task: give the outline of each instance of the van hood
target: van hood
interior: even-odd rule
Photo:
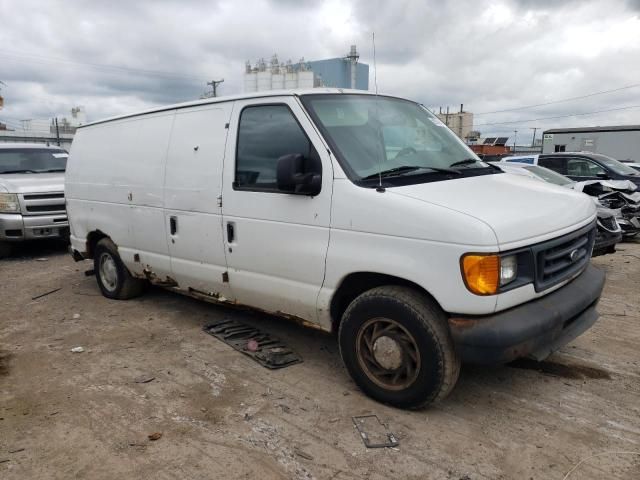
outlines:
[[[494,231],[500,246],[552,234],[582,224],[595,217],[596,208],[593,201],[588,196],[563,187],[522,176],[502,174],[495,174],[455,179],[444,181],[388,188],[387,192],[438,205],[473,217],[485,223]]]
[[[64,191],[64,173],[22,173],[20,174],[0,174],[0,191],[7,193],[31,193],[54,192],[59,192]]]

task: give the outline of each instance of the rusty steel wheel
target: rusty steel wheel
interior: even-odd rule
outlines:
[[[415,340],[408,330],[394,320],[386,318],[374,318],[364,323],[358,333],[356,347],[359,364],[369,379],[381,387],[390,390],[404,390],[415,382],[420,370],[420,353]]]
[[[135,297],[142,293],[144,286],[144,282],[138,279],[133,277],[119,256],[117,248],[113,242],[108,238],[103,238],[97,243],[94,253],[94,268],[98,285],[103,295],[108,298],[123,300]]]
[[[429,296],[410,287],[394,285],[373,288],[357,296],[349,305],[343,314],[339,327],[338,338],[341,356],[349,373],[357,385],[368,395],[381,402],[402,408],[420,408],[445,398],[456,383],[460,368],[460,363],[450,333],[446,314]]]

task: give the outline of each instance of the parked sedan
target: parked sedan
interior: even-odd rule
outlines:
[[[596,204],[597,208],[597,230],[596,239],[592,256],[602,255],[615,252],[615,245],[622,240],[622,230],[616,219],[616,212],[601,205],[597,197],[591,196]],[[573,188],[577,183],[565,176],[541,166],[515,162],[513,163],[503,162],[488,162],[493,165],[497,166],[506,173],[524,176],[551,183],[569,188]]]

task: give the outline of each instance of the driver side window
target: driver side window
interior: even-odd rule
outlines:
[[[301,154],[307,159],[313,154],[317,155],[312,145],[291,111],[286,105],[259,105],[245,108],[242,112],[240,118],[237,142],[236,165],[234,188],[250,190],[278,191],[276,179],[278,161],[280,157],[291,154]]]

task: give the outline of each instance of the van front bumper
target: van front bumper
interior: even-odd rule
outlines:
[[[581,274],[563,287],[549,294],[508,310],[487,316],[461,316],[453,315],[449,320],[449,325],[456,348],[464,363],[496,364],[506,363],[521,357],[533,357],[539,362],[583,333],[595,323],[598,317],[596,309],[604,284],[605,273],[590,264]]]
[[[20,214],[0,214],[0,241],[21,241],[48,238],[64,238],[69,236],[69,226],[66,214],[24,216]]]

